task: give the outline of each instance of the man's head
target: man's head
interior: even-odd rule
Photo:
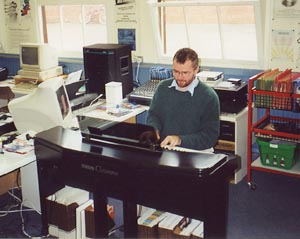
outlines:
[[[193,50],[189,48],[183,48],[178,50],[175,54],[173,58],[173,74],[176,81],[179,87],[183,88],[187,86],[192,82],[196,75],[198,71],[199,67],[199,61],[197,53]]]

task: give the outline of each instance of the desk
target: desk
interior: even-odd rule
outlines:
[[[12,79],[7,79],[7,80],[0,82],[0,86],[9,86],[15,95],[15,98],[25,95],[32,93],[33,93],[35,89],[18,89],[15,85]]]
[[[147,107],[145,106],[140,106],[136,108],[132,109],[122,109],[123,111],[127,111],[128,113],[124,115],[120,116],[116,116],[112,114],[107,113],[105,109],[105,102],[101,105],[98,106],[103,106],[103,109],[95,109],[85,112],[81,113],[82,115],[91,117],[114,121],[120,122],[129,121],[132,123],[136,123],[133,119],[132,121],[133,117],[135,119],[136,116],[142,113],[147,110]]]
[[[219,155],[206,154],[184,153],[172,151],[155,152],[145,151],[108,144],[83,142],[80,132],[58,127],[39,133],[35,140],[35,147],[37,159],[44,235],[48,233],[48,225],[46,201],[46,197],[67,185],[93,192],[94,198],[96,233],[97,238],[108,237],[108,225],[106,209],[107,196],[123,200],[124,226],[125,237],[137,238],[137,204],[164,210],[204,221],[204,232],[205,238],[226,238],[228,199],[228,190],[229,178],[237,166],[237,156],[230,160],[217,161],[213,168],[202,168],[203,162],[209,163]]]
[[[38,183],[37,176],[37,169],[36,158],[33,150],[25,156],[19,155],[15,155],[14,153],[10,153],[4,152],[4,154],[0,154],[0,177],[15,170],[19,168],[21,172],[22,192],[22,197],[24,202],[24,206],[30,207],[40,211],[40,203]]]

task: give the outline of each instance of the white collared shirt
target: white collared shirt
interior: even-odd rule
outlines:
[[[192,97],[194,92],[195,87],[199,84],[199,81],[197,77],[195,77],[193,81],[186,87],[184,88],[180,88],[177,84],[176,80],[174,79],[169,87],[170,88],[175,87],[176,90],[186,92],[184,91],[189,91]]]

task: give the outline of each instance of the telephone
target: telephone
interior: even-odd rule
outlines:
[[[8,69],[5,67],[0,67],[0,81],[6,80],[8,76]]]

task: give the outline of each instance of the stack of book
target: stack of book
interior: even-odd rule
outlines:
[[[185,239],[199,239],[204,237],[203,235],[204,231],[203,224],[201,221],[182,216],[167,212],[164,212],[150,208],[148,208],[141,216],[138,220],[138,238],[159,238],[164,239],[168,238]]]

